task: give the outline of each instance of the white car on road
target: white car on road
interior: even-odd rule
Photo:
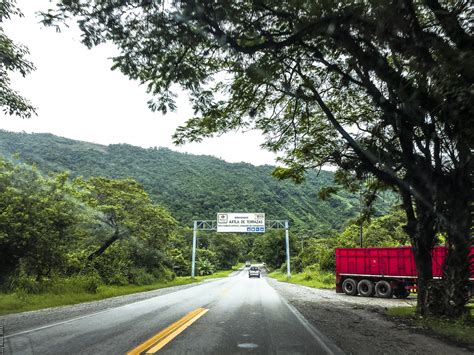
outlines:
[[[261,275],[259,267],[255,266],[251,266],[249,270],[249,278],[253,277],[257,277],[260,278],[260,274]]]

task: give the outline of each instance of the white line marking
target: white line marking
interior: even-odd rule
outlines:
[[[116,308],[110,308],[110,309],[98,312],[83,316],[73,318],[59,322],[50,324],[43,326],[23,331],[5,336],[5,339],[12,337],[38,331],[41,330],[49,328],[68,323],[76,321],[82,319],[91,317],[108,312],[115,309]]]
[[[281,300],[295,316],[305,328],[320,345],[328,355],[344,355],[345,353],[333,342],[312,325],[297,309],[293,306],[276,290],[270,285],[268,283],[266,279],[264,279],[270,287],[274,290]]]

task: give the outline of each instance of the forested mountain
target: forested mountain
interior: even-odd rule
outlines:
[[[246,212],[264,211],[268,218],[288,219],[299,229],[325,230],[339,227],[349,218],[356,216],[359,210],[359,202],[358,197],[342,192],[326,201],[320,200],[317,195],[320,188],[331,184],[333,176],[332,172],[322,171],[317,175],[311,172],[303,184],[297,185],[289,181],[278,181],[270,175],[274,167],[270,166],[255,166],[245,163],[229,163],[211,156],[200,156],[180,153],[164,148],[155,148],[145,149],[125,144],[117,144],[106,146],[68,139],[48,134],[31,134],[0,131],[0,154],[9,158],[16,154],[21,161],[35,164],[44,172],[70,171],[72,176],[103,176],[113,178],[132,177],[144,185],[145,189],[156,202],[166,207],[178,221],[185,225],[191,225],[193,219],[213,219],[217,212],[233,211]],[[378,210],[382,212],[386,208],[382,206]]]

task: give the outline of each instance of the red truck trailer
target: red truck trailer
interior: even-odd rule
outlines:
[[[417,274],[412,247],[387,247],[385,248],[336,248],[336,292],[351,295],[371,296],[375,295],[385,298],[390,298],[394,296],[398,298],[407,298],[411,289],[416,289]],[[442,267],[447,251],[446,247],[435,247],[432,254],[433,278],[442,278]],[[474,247],[471,247],[470,259],[471,291],[474,280]]]

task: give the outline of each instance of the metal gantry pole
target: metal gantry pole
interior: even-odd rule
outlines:
[[[286,248],[286,255],[287,263],[286,261],[287,267],[287,277],[289,278],[291,277],[290,262],[290,254],[289,235],[289,229],[288,222],[286,219],[285,224],[285,230]]]
[[[192,256],[192,264],[191,277],[194,278],[195,278],[195,263],[196,249],[197,231],[197,221],[194,221],[193,239]]]

